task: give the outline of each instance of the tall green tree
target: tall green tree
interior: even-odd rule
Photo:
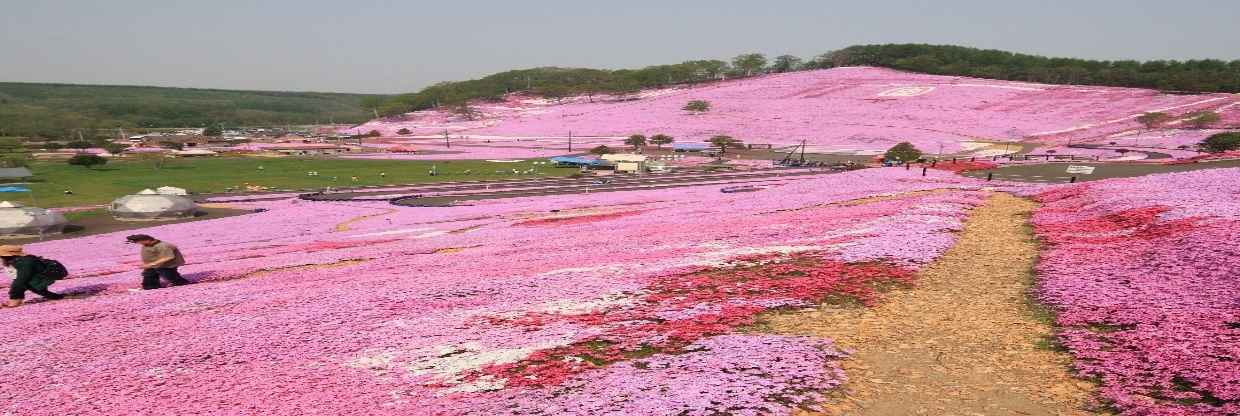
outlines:
[[[770,68],[773,72],[780,73],[790,72],[802,69],[803,61],[801,58],[791,55],[784,54],[774,58]]]
[[[901,142],[892,147],[885,153],[884,158],[887,160],[901,162],[912,162],[921,158],[923,152],[908,142]]]
[[[589,150],[589,153],[596,155],[602,155],[614,153],[611,148],[605,145],[599,145]]]
[[[732,61],[732,66],[739,72],[746,76],[752,76],[762,71],[767,66],[767,59],[764,54],[756,53],[748,53],[736,56]]]
[[[1154,129],[1171,120],[1171,118],[1168,114],[1161,112],[1147,112],[1137,117],[1136,120],[1140,123],[1147,129]]]
[[[1212,135],[1204,140],[1199,144],[1199,148],[1203,151],[1211,153],[1218,153],[1230,151],[1240,150],[1240,132],[1229,132],[1225,133],[1220,133]]]
[[[728,63],[720,60],[698,60],[694,61],[688,61],[682,64],[688,67],[692,73],[693,79],[701,81],[716,79],[728,72],[730,68]]]
[[[724,154],[730,148],[735,148],[744,145],[742,141],[733,137],[725,135],[717,135],[710,138],[710,143],[714,146],[720,149],[720,155]]]
[[[669,144],[674,142],[674,138],[668,135],[664,134],[657,134],[650,137],[650,143],[655,144],[659,149],[663,145]]]
[[[643,146],[645,146],[647,142],[646,136],[639,134],[635,134],[628,137],[624,142],[627,145],[632,146],[636,150]]]
[[[1189,119],[1187,122],[1189,126],[1199,129],[1204,129],[1221,120],[1220,114],[1212,111],[1203,111],[1191,114]]]

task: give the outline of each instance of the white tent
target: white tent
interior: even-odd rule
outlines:
[[[167,220],[192,217],[198,212],[198,206],[191,200],[183,196],[162,194],[150,189],[146,189],[136,194],[118,198],[110,205],[110,211],[115,218],[122,220]]]
[[[26,237],[61,233],[68,222],[63,215],[42,208],[26,207],[18,203],[3,201],[0,205],[0,236],[7,237]]]
[[[188,191],[183,188],[168,186],[164,186],[155,189],[156,193],[163,195],[176,195],[183,196],[188,195]]]
[[[189,150],[173,151],[172,154],[179,156],[208,156],[217,155],[218,153],[214,151],[207,150],[201,149],[193,149]]]

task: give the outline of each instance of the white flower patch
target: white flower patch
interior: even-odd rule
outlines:
[[[462,391],[486,391],[502,389],[505,385],[503,380],[488,379],[484,377],[469,383],[459,379],[461,375],[470,371],[478,370],[488,365],[507,364],[522,360],[534,352],[570,344],[574,340],[568,337],[556,340],[519,348],[488,349],[476,343],[470,343],[459,345],[444,345],[420,349],[411,354],[415,358],[402,367],[414,376],[431,375],[441,383],[455,386],[452,388]]]
[[[573,300],[565,299],[548,302],[535,307],[533,311],[538,312],[564,314],[562,315],[577,315],[619,307],[633,304],[633,299],[627,295],[619,293],[613,293],[600,298],[587,300]]]
[[[378,351],[359,356],[344,363],[348,367],[371,370],[381,372],[400,369],[407,371],[413,376],[429,376],[433,379],[426,384],[441,384],[451,386],[438,393],[443,394],[466,392],[492,391],[502,389],[505,384],[504,380],[487,376],[483,376],[467,382],[461,379],[462,375],[489,365],[513,363],[524,359],[536,351],[567,345],[574,341],[572,337],[566,337],[519,348],[507,348],[489,349],[477,343],[468,343],[457,345],[442,345],[420,348],[409,351]]]
[[[380,352],[375,354],[360,356],[346,362],[346,366],[354,368],[382,371],[391,369],[393,361],[396,357],[396,354],[389,352]]]
[[[912,97],[926,94],[933,91],[936,88],[932,86],[913,86],[909,87],[899,87],[883,91],[877,94],[878,97]]]

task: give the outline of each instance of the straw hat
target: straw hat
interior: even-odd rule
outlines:
[[[8,257],[23,256],[24,252],[22,246],[16,245],[0,245],[0,257]]]

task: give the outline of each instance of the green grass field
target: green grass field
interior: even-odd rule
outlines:
[[[500,163],[480,161],[408,161],[284,158],[219,157],[213,158],[171,160],[158,170],[149,162],[115,161],[94,169],[68,165],[63,162],[38,162],[29,166],[37,177],[27,185],[34,193],[5,193],[0,198],[45,207],[89,206],[108,203],[117,197],[160,186],[182,187],[194,193],[211,193],[222,192],[231,187],[243,187],[247,184],[280,189],[316,188],[474,180],[527,178],[533,175],[512,175],[512,169],[524,170],[535,167],[528,163]],[[539,164],[536,176],[564,176],[574,173],[575,169],[559,169]],[[433,165],[437,168],[437,177],[427,174]],[[319,176],[307,176],[308,171],[319,171]],[[65,189],[72,190],[73,195],[64,195]],[[387,173],[385,178],[379,177],[381,172]]]

